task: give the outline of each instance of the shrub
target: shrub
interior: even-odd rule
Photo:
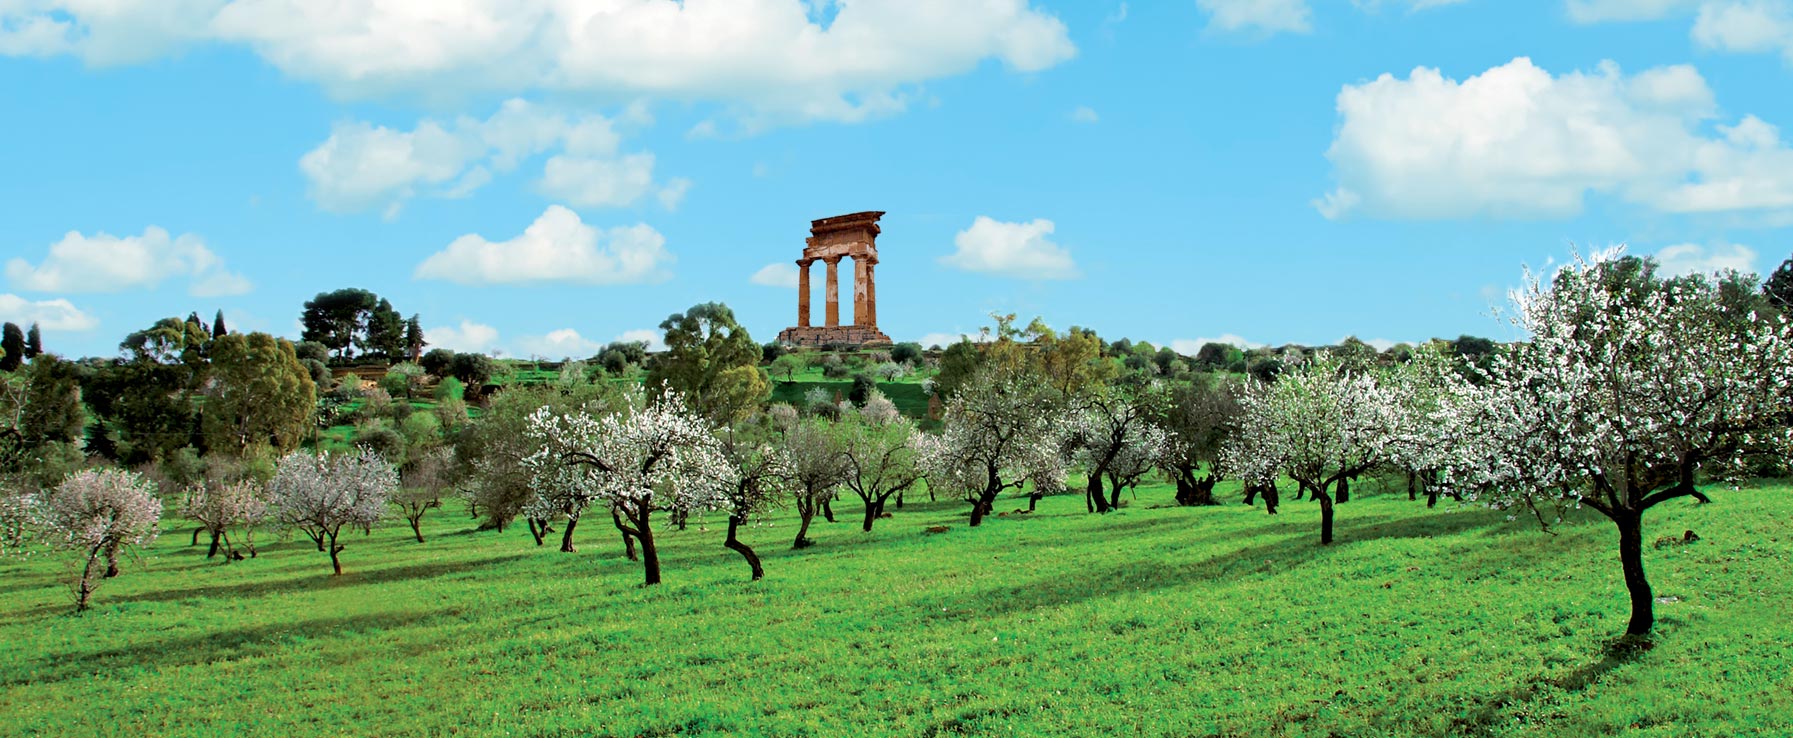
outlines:
[[[871,392],[876,391],[876,383],[873,378],[864,374],[858,374],[853,377],[852,384],[847,399],[855,405],[863,405],[869,397]]]

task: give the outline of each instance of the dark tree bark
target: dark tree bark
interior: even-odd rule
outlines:
[[[1029,495],[1029,504],[1027,510],[1030,514],[1036,511],[1038,501],[1043,498],[1043,494],[1036,491]]]
[[[569,518],[566,523],[563,532],[560,551],[566,553],[572,553],[576,551],[573,541],[573,535],[579,519],[577,518]]]
[[[1339,478],[1336,489],[1335,502],[1342,504],[1349,501],[1349,489],[1351,477],[1346,476]]]
[[[206,556],[207,560],[213,558],[218,552],[220,547],[222,532],[215,530],[211,533],[210,542]]]
[[[652,510],[643,510],[635,519],[636,526],[633,531],[640,544],[641,558],[644,567],[645,585],[658,585],[661,581],[660,566],[649,518]]]
[[[421,543],[425,542],[424,538],[421,533],[420,524],[421,518],[421,514],[414,516],[408,516],[408,520],[413,531],[416,542]]]
[[[1612,518],[1620,533],[1619,548],[1623,577],[1630,596],[1631,612],[1626,634],[1638,636],[1649,634],[1653,626],[1653,591],[1645,575],[1642,560],[1642,545],[1641,514],[1617,509]]]
[[[121,546],[117,543],[113,543],[108,546],[106,551],[107,557],[107,567],[104,573],[104,578],[114,578],[120,574],[119,561]]]
[[[725,547],[738,553],[747,561],[751,570],[751,581],[759,581],[763,575],[762,563],[752,548],[737,539],[737,529],[745,520],[745,516],[730,516],[726,539],[724,543]]]
[[[1417,501],[1417,473],[1409,469],[1407,473],[1407,489],[1409,496],[1409,501]]]
[[[1255,498],[1259,495],[1261,488],[1255,484],[1246,484],[1244,487],[1244,504],[1253,506]]]
[[[813,545],[813,541],[807,538],[807,532],[816,513],[818,505],[814,502],[806,502],[799,500],[797,505],[800,518],[800,525],[793,542],[793,549],[802,549]]]
[[[1091,470],[1086,487],[1086,492],[1093,508],[1093,512],[1106,514],[1113,507],[1106,498],[1101,470]]]
[[[1324,546],[1333,542],[1334,518],[1334,501],[1325,491],[1310,489],[1309,493],[1311,497],[1319,502],[1321,506],[1321,542]]]
[[[532,517],[525,520],[536,545],[539,547],[544,545],[546,536],[551,530],[546,520],[540,520]]]
[[[821,507],[825,520],[830,523],[837,522],[831,507],[831,500],[823,500],[821,503]]]
[[[328,549],[333,569],[333,575],[340,576],[343,572],[340,562],[339,555],[346,547],[337,543],[337,531],[330,531],[328,535],[329,541]]]
[[[1272,515],[1278,514],[1277,509],[1280,502],[1280,493],[1274,481],[1263,488],[1261,491],[1265,503],[1267,514]]]
[[[624,525],[620,514],[614,506],[611,511],[614,523],[622,538],[624,545],[626,558],[631,561],[639,561],[635,544],[635,538],[628,527]]]

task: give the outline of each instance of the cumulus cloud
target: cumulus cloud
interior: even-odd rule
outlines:
[[[98,323],[92,316],[79,309],[66,299],[61,298],[41,301],[31,301],[14,294],[0,293],[0,322],[9,322],[22,326],[37,324],[41,329],[49,331],[86,331],[94,328]]]
[[[533,89],[625,97],[708,98],[805,119],[853,119],[897,99],[897,89],[968,71],[993,58],[1019,73],[1040,71],[1069,59],[1077,52],[1062,21],[1024,0],[860,0],[844,3],[798,0],[566,2],[562,0],[355,0],[340,2],[298,0],[15,0],[0,5],[0,54],[74,54],[95,65],[133,60],[208,41],[243,44],[290,76],[319,83],[337,96],[362,97],[398,93],[427,97],[481,93],[513,94]]]
[[[1341,122],[1328,154],[1339,186],[1313,203],[1329,219],[1356,212],[1393,218],[1444,218],[1482,215],[1512,217],[1566,217],[1580,213],[1588,193],[1603,193],[1665,212],[1775,211],[1793,209],[1793,153],[1774,126],[1750,115],[1731,125],[1715,124],[1716,136],[1704,130],[1717,114],[1714,95],[1696,70],[1687,66],[1660,67],[1627,77],[1610,61],[1593,73],[1573,72],[1555,76],[1523,57],[1460,82],[1422,66],[1403,79],[1388,75],[1343,89],[1336,100]]]
[[[424,329],[425,340],[431,347],[447,349],[458,352],[481,353],[487,352],[497,345],[500,333],[494,327],[464,319],[456,326],[442,326]]]
[[[978,216],[971,227],[955,235],[956,252],[940,259],[941,263],[963,270],[1018,278],[1043,280],[1076,278],[1079,273],[1069,252],[1049,239],[1056,226],[1051,220],[1039,219],[1024,223],[998,221],[986,216]]]
[[[1073,122],[1089,124],[1093,124],[1099,122],[1100,118],[1099,114],[1093,109],[1087,106],[1077,106],[1070,114],[1070,118]]]
[[[1582,23],[1645,21],[1692,15],[1691,39],[1704,48],[1737,53],[1780,53],[1789,64],[1793,64],[1793,0],[1568,0],[1567,9],[1570,19]]]
[[[690,182],[679,177],[661,185],[654,180],[655,156],[648,152],[619,153],[621,138],[612,119],[592,114],[571,115],[514,98],[484,121],[466,116],[447,122],[425,119],[409,132],[358,122],[338,123],[324,142],[300,158],[299,167],[311,185],[311,196],[324,209],[345,212],[385,206],[391,216],[407,200],[420,194],[451,198],[466,197],[493,179],[494,174],[515,170],[523,160],[552,151],[537,186],[547,196],[584,207],[616,207],[632,205],[646,196],[655,195],[667,210],[676,206]]]
[[[429,256],[415,269],[415,278],[441,280],[472,286],[556,282],[588,284],[622,284],[655,282],[667,279],[674,256],[664,248],[665,238],[649,225],[641,224],[604,230],[585,224],[576,213],[560,205],[552,205],[517,237],[495,242],[473,233],[458,238],[445,249]]]
[[[1715,244],[1710,246],[1690,243],[1685,243],[1663,247],[1653,256],[1659,266],[1658,272],[1666,276],[1677,276],[1696,273],[1711,273],[1729,270],[1747,273],[1755,273],[1758,255],[1756,251],[1746,246],[1735,244]]]
[[[759,285],[783,288],[796,288],[799,284],[799,271],[793,263],[779,262],[766,265],[754,273],[750,278],[750,282]]]
[[[7,261],[5,273],[12,284],[21,289],[45,292],[113,292],[134,288],[151,289],[170,279],[188,278],[190,294],[203,297],[238,295],[248,292],[252,286],[243,276],[227,271],[222,261],[193,233],[175,237],[162,228],[150,226],[140,235],[120,237],[101,232],[88,236],[72,230],[49,248],[47,257],[35,267],[22,257]]]
[[[517,344],[520,354],[551,359],[559,359],[588,357],[596,353],[602,348],[603,344],[583,338],[575,329],[567,328],[552,331],[543,336],[528,336],[518,339]]]
[[[1197,7],[1210,15],[1209,28],[1221,31],[1253,31],[1265,33],[1289,32],[1304,33],[1311,31],[1311,11],[1305,0],[1197,0]]]

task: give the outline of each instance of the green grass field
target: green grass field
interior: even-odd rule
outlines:
[[[910,736],[969,735],[1326,736],[1793,736],[1793,497],[1786,488],[1716,492],[1714,505],[1668,504],[1651,511],[1650,538],[1695,529],[1703,541],[1645,553],[1661,606],[1652,649],[1609,647],[1624,627],[1626,607],[1610,525],[1586,521],[1549,536],[1485,510],[1431,509],[1360,486],[1358,499],[1339,507],[1339,544],[1318,547],[1316,505],[1289,500],[1277,518],[1237,503],[1217,508],[1169,508],[1170,489],[1149,486],[1121,513],[1087,515],[1078,496],[1047,497],[1037,515],[1000,517],[969,530],[961,503],[911,504],[868,535],[858,532],[853,497],[836,505],[841,523],[816,523],[814,549],[789,551],[794,522],[785,516],[743,534],[765,556],[766,580],[749,583],[744,562],[721,546],[720,520],[663,535],[666,585],[640,588],[640,566],[621,558],[614,530],[596,518],[581,530],[577,555],[533,546],[526,531],[476,532],[456,504],[427,519],[429,542],[413,543],[401,520],[349,540],[342,578],[308,542],[265,539],[260,558],[221,566],[173,530],[97,594],[94,611],[76,618],[50,559],[0,560],[0,735],[115,735]]]

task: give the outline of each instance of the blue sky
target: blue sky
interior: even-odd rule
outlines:
[[[1193,350],[1210,337],[1269,344],[1513,334],[1490,313],[1522,269],[1621,241],[1678,271],[1733,267],[1769,272],[1793,251],[1793,95],[1793,3],[1786,0],[1188,0],[1132,3],[923,0],[607,0],[360,0],[0,0],[0,319],[43,323],[47,349],[71,355],[112,355],[121,336],[165,316],[223,309],[233,328],[295,335],[300,304],[319,291],[353,286],[374,290],[421,319],[433,344],[519,356],[580,356],[617,337],[647,337],[666,315],[702,301],[726,301],[760,341],[795,322],[794,267],[811,218],[881,209],[880,327],[899,341],[976,331],[995,310]]]

